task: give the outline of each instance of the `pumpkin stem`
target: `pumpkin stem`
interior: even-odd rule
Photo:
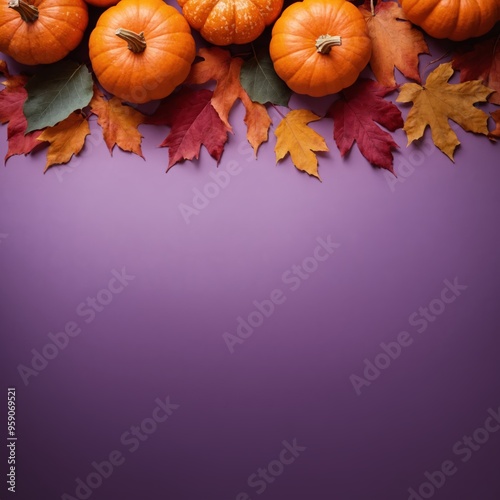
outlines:
[[[137,54],[142,52],[146,49],[147,45],[145,41],[144,33],[142,32],[138,34],[132,31],[120,28],[114,33],[123,40],[127,41],[129,50]]]
[[[371,0],[371,12],[372,16],[375,16],[375,9],[374,0]]]
[[[342,38],[339,36],[333,36],[326,34],[328,35],[322,35],[317,39],[316,44],[316,48],[318,53],[325,54],[329,54],[333,46],[342,46]]]
[[[9,0],[8,7],[13,9],[17,11],[20,15],[23,21],[28,22],[33,22],[37,20],[39,16],[39,12],[37,8],[23,0]]]

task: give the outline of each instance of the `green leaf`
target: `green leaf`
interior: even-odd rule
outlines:
[[[287,106],[291,95],[291,91],[275,72],[272,61],[267,51],[256,54],[252,59],[245,61],[241,69],[240,76],[240,81],[242,86],[253,101],[263,104],[270,103],[283,106]]]
[[[28,93],[28,98],[25,103],[23,111],[28,122],[26,133],[55,125],[68,117],[71,113],[88,105],[92,97],[93,91],[92,76],[85,65],[80,65],[72,61],[62,61],[44,67],[29,80],[25,87]]]

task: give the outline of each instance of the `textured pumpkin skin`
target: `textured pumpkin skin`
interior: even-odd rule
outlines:
[[[182,7],[184,16],[192,27],[200,32],[206,40],[216,45],[242,44],[254,41],[264,30],[266,26],[271,24],[278,16],[283,6],[283,0],[178,0],[178,4]]]
[[[88,20],[87,6],[83,0],[29,0],[30,4],[38,9],[39,13],[38,19],[32,22],[25,22],[16,10],[9,8],[7,0],[0,0],[0,51],[10,56],[18,62],[29,65],[53,63],[62,59],[71,51],[76,48],[82,39]]]
[[[368,63],[371,55],[371,41],[368,35],[366,23],[362,15],[354,5],[344,0],[307,0],[290,5],[273,26],[270,53],[276,72],[294,92],[317,97],[335,93],[353,84]],[[322,35],[341,36],[343,45],[332,47],[328,54],[317,53],[316,40]]]
[[[497,20],[500,20],[500,0],[402,0],[401,4],[407,18],[413,23],[420,27],[427,33],[436,38],[447,38],[456,42],[483,35],[492,29]]]
[[[174,8],[166,4],[161,0],[121,0],[119,4],[106,10],[100,17],[90,37],[89,44],[89,54],[95,75],[105,90],[131,103],[142,103],[166,97],[180,84],[185,80],[190,71],[191,65],[195,57],[195,43],[188,24],[181,14]],[[126,41],[116,36],[116,31],[121,28],[138,33],[143,32],[147,46],[143,53],[135,53],[130,50]]]

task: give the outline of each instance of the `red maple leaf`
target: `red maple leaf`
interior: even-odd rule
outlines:
[[[27,92],[24,87],[27,78],[19,76],[11,76],[4,61],[0,61],[0,72],[3,73],[7,80],[3,83],[6,87],[0,91],[0,123],[4,124],[8,123],[7,133],[8,141],[8,150],[5,159],[5,163],[13,155],[29,154],[35,147],[41,144],[37,139],[42,131],[37,131],[24,135],[27,128],[27,122],[23,112],[23,105],[28,96]]]
[[[493,36],[476,44],[473,49],[467,52],[459,53],[455,54],[453,60],[453,68],[460,71],[460,81],[463,82],[475,80],[482,80],[486,86],[496,91],[488,100],[492,103],[500,105],[500,33]]]
[[[357,83],[341,92],[339,99],[332,104],[327,113],[334,121],[334,139],[343,157],[348,152],[356,141],[362,155],[372,164],[393,172],[393,158],[392,151],[398,148],[391,135],[380,127],[379,124],[392,132],[399,128],[403,127],[404,122],[400,111],[394,104],[384,99],[387,94],[391,92],[396,88],[384,87],[372,80],[366,79],[360,79]]]
[[[223,152],[229,129],[222,121],[211,103],[213,92],[207,89],[195,90],[184,88],[182,90],[164,100],[155,113],[148,118],[144,123],[158,125],[167,125],[171,127],[170,133],[159,147],[169,147],[169,162],[167,171],[179,161],[197,159],[202,145],[204,145],[212,157],[219,162]]]

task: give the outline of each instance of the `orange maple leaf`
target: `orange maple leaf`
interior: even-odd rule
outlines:
[[[240,73],[243,60],[238,57],[231,57],[229,51],[216,47],[210,48],[201,48],[198,53],[204,60],[193,65],[190,74],[185,82],[187,84],[204,84],[214,79],[216,83],[211,102],[224,124],[232,131],[229,121],[229,114],[237,99],[241,100],[246,109],[245,123],[247,124],[247,138],[256,153],[260,145],[268,139],[269,128],[272,123],[266,108],[261,104],[253,102],[240,84]]]
[[[44,173],[52,166],[58,164],[63,164],[69,162],[73,155],[79,153],[84,145],[86,136],[90,134],[90,129],[87,119],[80,113],[74,112],[66,119],[54,126],[46,129],[42,132],[38,139],[40,141],[46,141],[50,143],[47,153],[47,160]]]
[[[473,81],[457,84],[449,84],[448,82],[454,72],[451,62],[442,64],[429,75],[424,86],[413,83],[404,84],[397,99],[398,102],[413,102],[413,106],[406,119],[404,129],[408,138],[408,145],[423,136],[426,128],[430,127],[434,144],[453,161],[454,152],[460,142],[450,126],[449,119],[461,126],[464,130],[485,135],[489,133],[487,125],[488,115],[483,111],[473,106],[479,102],[486,102],[488,97],[493,91],[478,81]]]
[[[394,74],[394,66],[405,76],[420,83],[421,81],[418,69],[419,61],[419,54],[429,54],[429,50],[421,31],[417,30],[406,18],[400,6],[395,1],[379,2],[372,13],[370,0],[366,0],[364,5],[359,8],[367,23],[369,34],[372,41],[372,53],[370,64],[376,78],[383,86],[392,87],[396,85]]]
[[[108,101],[101,92],[95,90],[93,97],[90,103],[91,112],[97,116],[99,125],[102,127],[104,140],[111,154],[115,145],[124,151],[128,151],[136,154],[144,158],[141,147],[141,142],[143,137],[138,130],[138,126],[144,122],[146,117],[140,112],[129,106],[123,105],[121,101],[114,96]]]
[[[323,137],[307,125],[310,122],[319,120],[321,118],[307,109],[291,110],[282,120],[275,131],[277,142],[275,148],[277,162],[281,160],[288,154],[290,154],[291,159],[296,168],[320,179],[318,172],[318,162],[314,151],[329,151],[327,146]]]

